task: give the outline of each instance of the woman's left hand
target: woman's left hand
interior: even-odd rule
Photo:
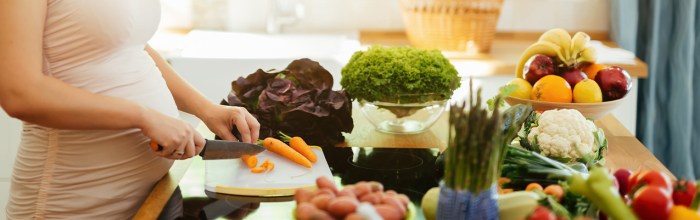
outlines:
[[[207,108],[199,118],[205,123],[208,128],[218,136],[225,140],[241,141],[243,142],[256,144],[254,143],[258,140],[259,134],[260,124],[245,108],[212,104],[212,105]],[[232,133],[231,129],[235,126],[238,130],[242,140],[238,140]]]

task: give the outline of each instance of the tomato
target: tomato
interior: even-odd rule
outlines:
[[[670,196],[665,189],[661,187],[648,185],[643,187],[636,191],[632,203],[632,207],[636,215],[642,220],[649,220],[668,219],[669,213],[673,205],[673,201]]]
[[[654,186],[658,187],[662,189],[669,195],[673,192],[672,189],[672,185],[670,179],[666,174],[656,170],[647,170],[649,171],[644,171],[640,173],[633,185],[632,190],[628,192],[635,195],[635,191],[645,186]]]
[[[530,220],[556,220],[556,217],[550,210],[543,206],[538,206],[533,212],[527,219]]]
[[[697,191],[696,184],[694,181],[685,180],[681,180],[674,183],[674,186],[672,196],[673,200],[676,205],[682,205],[687,207],[691,207],[690,206],[695,196]]]
[[[637,170],[628,177],[628,180],[627,187],[626,191],[628,194],[632,194],[633,188],[634,186],[635,188],[640,172],[641,174],[641,170]],[[630,195],[631,198],[632,195]]]

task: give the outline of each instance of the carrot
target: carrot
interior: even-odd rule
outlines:
[[[242,156],[241,158],[244,163],[250,168],[253,168],[257,166],[258,160],[256,156],[254,155],[250,156]]]
[[[308,168],[313,167],[310,161],[298,152],[293,149],[283,142],[277,139],[270,137],[263,139],[263,145],[266,149],[270,151],[278,154],[292,161]]]
[[[543,192],[548,195],[550,195],[556,198],[558,200],[556,201],[561,201],[562,196],[563,198],[564,191],[562,187],[560,185],[556,184],[553,184],[546,187]]]
[[[257,173],[261,173],[265,171],[265,168],[263,167],[256,167],[249,169],[252,171],[250,172]]]
[[[280,136],[281,135],[283,140],[289,143],[289,146],[301,154],[311,162],[315,162],[317,161],[317,157],[309,145],[307,145],[305,141],[300,137],[296,136],[295,137],[291,137],[285,134],[280,132]]]
[[[542,191],[543,189],[543,188],[540,184],[536,183],[531,183],[526,186],[526,191],[530,191],[537,190]]]

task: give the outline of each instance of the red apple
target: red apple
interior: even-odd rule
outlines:
[[[541,78],[547,75],[554,74],[555,70],[554,60],[548,56],[542,55],[537,55],[531,63],[530,63],[528,72],[525,75],[525,79],[533,85]]]
[[[610,101],[619,99],[625,96],[629,92],[630,86],[630,77],[628,73],[621,68],[616,66],[606,68],[602,69],[596,74],[595,80],[601,88],[603,95],[603,101]]]
[[[584,79],[587,79],[587,76],[581,69],[577,68],[572,68],[570,69],[566,69],[559,75],[563,78],[568,82],[572,89],[573,88],[574,88],[576,84]]]

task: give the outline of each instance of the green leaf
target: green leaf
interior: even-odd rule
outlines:
[[[497,104],[501,106],[501,107],[505,106],[505,105],[502,98],[499,103],[495,103],[496,97],[500,96],[500,97],[504,98],[509,96],[518,89],[517,85],[510,84],[499,88],[499,94],[498,94],[494,97],[488,100],[487,101],[488,108],[490,111],[494,111],[493,110]]]

